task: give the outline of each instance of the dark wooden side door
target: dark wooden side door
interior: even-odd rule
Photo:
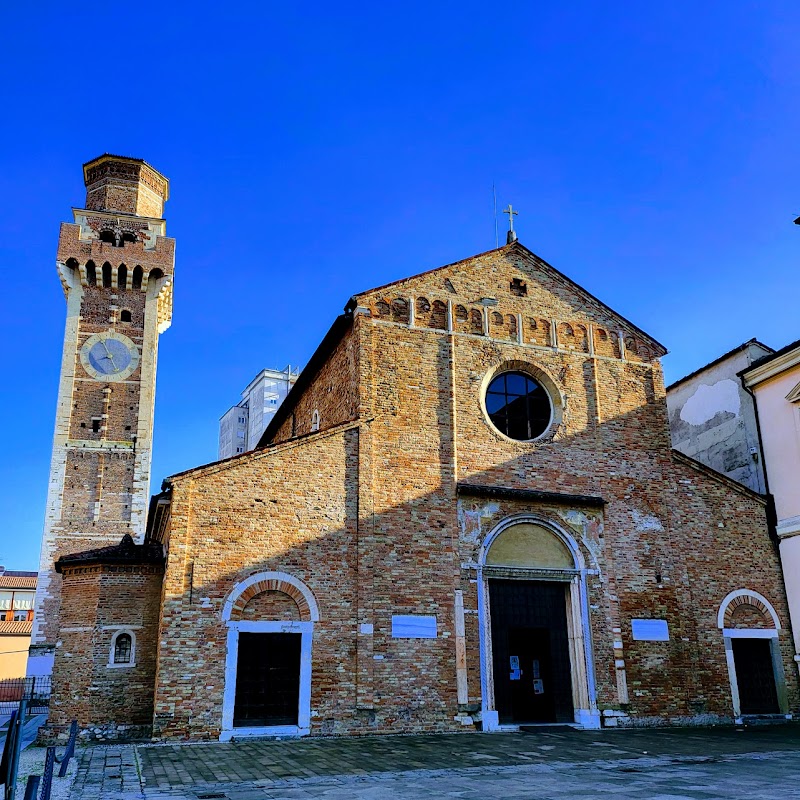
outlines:
[[[255,633],[241,632],[239,636],[237,674],[234,714],[234,727],[261,727],[298,724],[301,633]]]
[[[574,717],[566,619],[566,588],[564,583],[508,580],[489,580],[495,703],[501,723],[572,722]]]
[[[777,714],[779,710],[773,663],[769,639],[735,638],[731,640],[742,714]]]

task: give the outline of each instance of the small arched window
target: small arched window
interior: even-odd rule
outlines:
[[[99,238],[101,242],[109,243],[113,246],[117,246],[117,237],[116,233],[112,230],[105,230],[100,233]]]
[[[117,283],[119,289],[125,289],[127,284],[127,268],[125,264],[122,264],[118,269],[118,279]]]
[[[112,286],[112,268],[109,262],[104,262],[102,269],[102,276],[103,286],[108,288]]]
[[[143,273],[142,267],[137,265],[134,269],[132,275],[132,289],[136,290],[140,290],[142,285]]]
[[[86,265],[86,274],[87,284],[92,286],[96,285],[96,267],[94,262],[90,260]]]
[[[134,243],[138,240],[134,233],[129,232],[125,232],[122,236],[122,247],[129,243]]]
[[[132,666],[135,661],[135,639],[133,634],[128,631],[118,631],[112,639],[109,666]]]
[[[120,321],[123,322],[131,322],[131,312],[128,310],[122,310],[120,316]]]
[[[320,427],[320,416],[319,411],[315,409],[312,415],[311,428],[311,432],[319,431]]]

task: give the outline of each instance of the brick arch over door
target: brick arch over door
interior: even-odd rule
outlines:
[[[319,620],[319,612],[317,604],[312,592],[305,584],[289,574],[280,572],[261,572],[250,576],[236,584],[228,595],[222,613],[222,619],[226,622],[239,620],[245,607],[250,600],[257,595],[267,591],[277,591],[285,593],[295,601],[299,610],[301,620],[305,622],[315,622]]]
[[[767,628],[771,622],[775,630],[781,630],[781,625],[775,609],[767,599],[755,591],[742,589],[729,593],[722,602],[719,609],[717,622],[719,628],[726,629],[733,628],[733,613],[742,606],[751,606],[758,610],[763,617]]]

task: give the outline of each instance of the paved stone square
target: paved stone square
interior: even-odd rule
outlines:
[[[84,749],[72,799],[117,798],[121,800],[289,800],[295,798],[386,800],[521,798],[536,800],[607,797],[658,800],[705,800],[743,798],[750,800],[800,799],[800,725],[744,729],[695,729],[644,731],[577,731],[566,728],[545,728],[532,733],[468,734],[272,741],[259,740],[218,744],[101,746]]]

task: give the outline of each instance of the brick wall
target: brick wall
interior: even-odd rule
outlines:
[[[160,636],[159,667],[155,707],[155,732],[158,736],[202,739],[218,737],[220,730],[227,630],[221,616],[223,605],[235,584],[253,573],[284,570],[307,584],[319,604],[321,617],[314,641],[315,679],[313,702],[320,720],[346,720],[354,714],[350,700],[354,678],[355,634],[355,543],[358,430],[345,428],[311,436],[302,444],[287,443],[266,451],[256,451],[174,480]]]
[[[51,469],[31,651],[52,652],[57,638],[61,579],[54,571],[54,562],[63,555],[118,542],[124,532],[143,537],[148,496],[158,335],[168,324],[171,312],[171,289],[175,241],[164,236],[163,225],[139,218],[120,218],[113,212],[75,213],[80,224],[62,223],[56,255],[68,308]],[[88,374],[81,364],[80,351],[89,336],[112,329],[132,340],[141,354],[138,366],[124,381],[97,380]],[[98,240],[100,230],[121,224],[137,238],[121,247]],[[99,182],[127,179],[111,175],[112,165],[104,164]],[[112,285],[103,286],[103,267],[107,263]],[[94,265],[96,284],[89,281],[89,265]],[[116,208],[112,198],[106,197],[104,208]],[[122,320],[122,311],[130,312],[130,321]],[[153,189],[145,187],[143,197]]]
[[[310,433],[312,429],[312,418],[315,410],[319,412],[319,430],[325,430],[355,419],[358,411],[357,353],[356,339],[350,330],[331,354],[307,390],[296,400],[291,413],[272,438],[273,442],[280,442]]]
[[[321,613],[314,630],[311,709],[313,734],[449,730],[476,719],[481,696],[476,568],[482,541],[499,522],[514,514],[537,514],[572,535],[587,570],[587,603],[599,710],[626,724],[719,721],[732,718],[731,694],[717,612],[725,595],[743,587],[762,593],[789,624],[779,566],[767,532],[762,499],[672,454],[659,358],[664,348],[517,245],[356,297],[353,326],[296,404],[297,419],[310,421],[312,408],[320,408],[325,431],[316,434],[283,425],[274,445],[222,464],[185,473],[173,479],[171,531],[161,626],[155,731],[158,737],[217,738],[221,728],[226,632],[221,609],[236,583],[260,571],[290,573],[311,588]],[[515,442],[500,434],[488,420],[481,399],[489,378],[504,368],[526,368],[549,389],[555,408],[553,427],[536,442]],[[603,498],[603,505],[457,496],[456,483]],[[394,639],[391,634],[392,614],[435,615],[436,639]],[[467,702],[457,702],[455,591],[464,596]],[[633,618],[666,619],[671,636],[668,642],[634,641],[630,627]],[[796,673],[785,628],[781,633],[790,706],[798,708]],[[248,613],[253,617],[280,613],[265,602]]]
[[[163,568],[156,565],[107,564],[64,568],[61,602],[60,642],[56,649],[51,707],[46,730],[40,735],[42,739],[64,738],[72,719],[78,719],[81,737],[101,740],[141,738],[151,735],[157,637]],[[130,666],[110,666],[113,636],[121,631],[130,632],[135,640],[134,663]]]

